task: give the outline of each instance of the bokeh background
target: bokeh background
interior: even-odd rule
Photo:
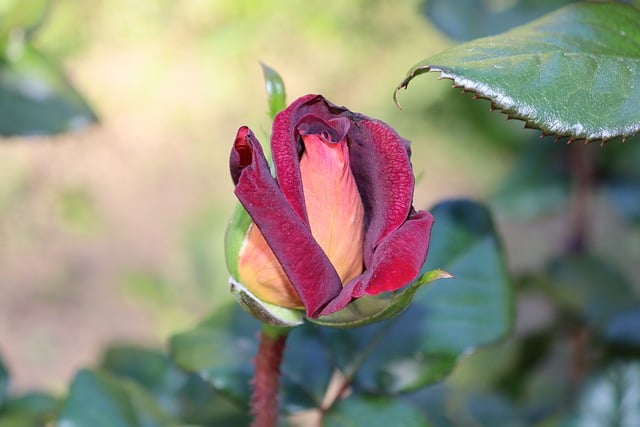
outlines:
[[[434,75],[412,81],[411,90],[400,93],[401,111],[392,102],[392,92],[414,63],[455,43],[421,16],[422,1],[367,0],[307,2],[279,0],[85,0],[55,2],[34,43],[62,66],[73,83],[100,116],[100,124],[75,133],[52,137],[11,138],[0,141],[0,351],[12,374],[12,389],[19,391],[38,387],[61,392],[79,367],[94,364],[107,343],[126,341],[162,348],[168,336],[188,326],[229,300],[223,253],[224,228],[235,203],[227,165],[230,146],[239,125],[250,125],[266,144],[270,126],[260,60],[277,70],[285,81],[289,101],[308,93],[321,93],[334,103],[386,121],[413,143],[413,162],[417,180],[415,207],[426,208],[442,198],[465,197],[488,199],[512,167],[514,144],[538,134],[496,113],[490,113],[487,101],[474,102],[467,115],[460,117],[458,103],[469,103],[465,96],[454,96],[449,82]],[[545,223],[545,233],[529,232],[526,251],[509,251],[512,268],[525,268],[562,238],[563,221]],[[499,222],[507,247],[529,229]],[[486,131],[476,132],[479,123]]]

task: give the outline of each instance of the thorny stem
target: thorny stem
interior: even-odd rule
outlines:
[[[593,189],[594,169],[591,145],[573,144],[570,148],[570,166],[572,181],[572,197],[570,209],[570,217],[569,232],[566,249],[568,253],[577,255],[585,253],[588,249],[589,231],[592,218],[590,214],[590,202]],[[570,396],[577,389],[584,378],[588,368],[588,357],[587,353],[589,338],[587,326],[583,324],[574,328],[571,332],[571,369],[569,376]]]
[[[253,387],[253,393],[251,403],[251,412],[254,417],[252,427],[276,427],[278,422],[278,404],[280,368],[286,340],[289,329],[275,328],[264,324],[260,334],[258,351],[255,360],[255,371],[252,383]]]
[[[567,252],[575,254],[583,253],[587,248],[589,236],[589,223],[590,219],[589,210],[589,205],[593,184],[593,176],[594,172],[591,146],[578,144],[573,143],[569,148],[570,166],[572,181],[572,198],[570,212],[570,233],[567,242]]]

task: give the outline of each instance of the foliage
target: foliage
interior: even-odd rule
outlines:
[[[422,273],[442,269],[454,277],[406,288],[400,309],[392,317],[370,325],[337,330],[328,318],[320,325],[307,321],[290,332],[282,366],[280,415],[294,426],[321,419],[325,426],[379,425],[436,426],[634,426],[640,422],[640,286],[637,266],[638,252],[622,250],[627,238],[637,250],[640,218],[640,144],[636,137],[623,144],[563,146],[549,138],[537,141],[478,118],[476,104],[453,101],[437,113],[472,119],[476,134],[495,140],[513,160],[512,171],[498,186],[487,204],[468,200],[447,200],[430,209],[436,219],[430,252]],[[603,140],[634,133],[640,126],[638,99],[638,11],[625,3],[574,4],[503,34],[459,44],[416,65],[403,84],[432,69],[532,126],[568,139]],[[87,426],[247,425],[253,366],[260,324],[235,305],[221,307],[195,327],[170,337],[168,352],[131,345],[110,346],[97,366],[80,370],[62,398],[38,391],[15,396],[9,387],[10,373],[0,359],[0,427],[23,427],[56,423],[62,427]],[[31,98],[0,105],[0,113],[21,115],[6,122],[16,127],[2,129],[4,114],[0,114],[0,133],[25,134],[70,130],[70,117],[96,118],[63,77],[28,42],[44,17],[44,0],[18,14],[12,9],[0,26],[4,53],[23,45],[21,61],[0,60],[0,67],[11,67],[2,76],[17,76],[20,61],[32,62],[54,89],[56,100],[36,106]],[[430,0],[423,10],[446,33],[463,40],[489,35],[530,20],[569,1],[515,1],[505,9],[486,7],[506,2],[471,2],[451,13],[452,2]],[[561,221],[565,226],[542,245],[543,263],[509,270],[507,259],[532,249],[544,221]],[[285,104],[284,84],[278,73],[263,65],[271,119]],[[523,233],[504,249],[499,230],[511,226]],[[27,44],[14,46],[15,28],[21,28]],[[605,245],[603,235],[618,235],[614,247]],[[8,99],[3,93],[9,80],[0,79],[0,99]]]
[[[79,129],[95,122],[98,118],[86,102],[77,92],[54,61],[48,58],[35,47],[32,40],[37,30],[44,20],[50,5],[50,0],[41,0],[31,1],[26,5],[21,1],[10,0],[0,3],[0,136],[24,136],[60,133]]]
[[[636,23],[640,20],[640,12],[633,7],[617,3],[577,3],[563,8],[549,15],[500,35],[467,42],[426,59],[413,67],[399,87],[406,87],[413,78],[428,71],[439,71],[442,77],[452,79],[455,85],[474,92],[480,97],[490,99],[493,104],[511,117],[524,120],[528,126],[540,129],[546,133],[577,139],[605,141],[619,136],[628,137],[640,131],[637,102],[640,98],[637,68],[640,60],[640,31]],[[598,104],[598,114],[593,114],[592,107]],[[615,21],[615,26],[607,25]]]

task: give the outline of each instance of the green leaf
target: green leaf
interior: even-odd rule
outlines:
[[[253,365],[252,361],[257,351],[257,333],[260,329],[260,323],[242,311],[235,303],[218,309],[214,314],[192,330],[180,333],[171,337],[169,344],[171,356],[177,366],[188,372],[193,372],[198,374],[221,394],[243,409],[247,410],[249,406],[249,400],[251,392],[249,384],[253,370]]]
[[[0,409],[3,405],[8,396],[9,380],[9,373],[3,362],[0,357]]]
[[[230,425],[246,426],[250,420],[247,414],[216,394],[212,387],[196,374],[190,374],[180,371],[176,367],[165,354],[155,350],[147,349],[132,345],[119,345],[108,348],[104,355],[101,367],[112,374],[134,381],[150,393],[162,410],[184,423],[199,425]]]
[[[402,426],[405,427],[428,427],[430,424],[424,416],[416,407],[405,401],[383,397],[371,397],[355,395],[339,402],[330,409],[324,418],[323,422],[323,426],[328,427],[357,427],[361,426],[374,427]]]
[[[640,365],[637,361],[624,364],[620,363],[613,366],[593,380],[585,387],[577,407],[576,413],[567,426],[628,427],[635,426],[640,423]]]
[[[479,39],[456,46],[426,59],[412,68],[397,90],[406,86],[416,76],[431,71],[439,71],[442,77],[452,79],[454,84],[491,100],[494,105],[510,116],[527,121],[527,126],[541,129],[544,133],[567,136],[571,139],[606,140],[620,136],[626,137],[635,134],[640,128],[640,31],[637,24],[640,20],[640,11],[629,5],[613,3],[578,3],[570,5],[531,23],[496,36]]]
[[[17,59],[0,63],[0,136],[25,136],[45,134],[55,134],[80,129],[97,121],[96,115],[64,76],[58,67],[32,47],[26,46],[24,51]]]
[[[31,392],[21,396],[9,399],[0,412],[0,427],[37,427],[47,425],[54,420],[60,405],[58,399],[48,394],[41,392]]]
[[[115,377],[103,372],[84,369],[75,376],[70,387],[69,393],[62,409],[57,425],[63,427],[82,427],[86,426],[99,427],[155,427],[176,425],[171,419],[157,407],[152,398],[139,386],[133,382]]]
[[[284,83],[280,75],[275,70],[263,63],[261,63],[265,82],[265,88],[267,93],[269,109],[269,115],[271,119],[274,119],[275,115],[284,109],[286,105],[286,96]]]
[[[11,32],[15,38],[17,33],[19,36],[30,35],[43,21],[51,3],[50,0],[31,0],[27,1],[19,0],[4,0],[0,2],[0,47],[3,47],[8,38],[12,37]],[[0,58],[5,52],[3,48],[0,52]]]
[[[212,316],[194,329],[172,336],[169,346],[172,356],[177,365],[187,371],[197,373],[223,395],[247,412],[251,391],[250,386],[254,366],[253,361],[257,352],[257,333],[260,329],[260,324],[241,310],[235,303],[218,311]],[[288,336],[282,367],[282,402],[284,411],[293,412],[303,409],[320,407],[335,366],[319,333],[318,328],[307,324],[293,329]]]
[[[328,330],[323,333],[332,345],[338,365],[348,377],[353,377],[357,386],[372,392],[393,393],[414,390],[441,379],[451,371],[459,357],[475,348],[504,336],[511,327],[513,306],[510,283],[502,253],[489,213],[484,207],[469,201],[450,201],[435,206],[432,210],[435,220],[428,257],[423,272],[439,267],[453,274],[453,279],[434,283],[420,291],[404,313],[390,320],[352,330]]]
[[[424,3],[423,12],[436,26],[448,36],[459,41],[466,41],[471,39],[493,35],[500,33],[518,25],[522,25],[547,13],[558,7],[574,2],[575,0],[519,0],[514,1],[488,0],[481,1],[475,0],[460,0],[453,2],[449,0],[430,0]]]

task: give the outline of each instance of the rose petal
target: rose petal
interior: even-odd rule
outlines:
[[[406,222],[380,242],[373,255],[371,264],[365,272],[345,286],[340,294],[334,299],[320,312],[319,316],[327,315],[342,309],[354,299],[366,294],[373,295],[383,292],[388,292],[397,290],[412,282],[418,275],[425,261],[428,250],[430,233],[434,220],[433,216],[427,211],[412,212]]]
[[[348,135],[352,171],[356,180],[367,216],[367,232],[364,245],[364,259],[367,269],[371,264],[376,246],[387,236],[405,222],[411,209],[415,182],[410,161],[409,142],[401,137],[385,123],[360,115],[355,115],[353,119],[357,125],[352,126]]]
[[[315,317],[326,304],[340,293],[342,286],[339,276],[327,257],[312,235],[308,226],[291,207],[275,180],[271,175],[261,147],[254,135],[245,127],[239,130],[231,155],[231,174],[238,177],[235,193],[240,201],[262,233],[303,302],[308,316]],[[247,147],[251,152],[251,163],[247,163]]]

